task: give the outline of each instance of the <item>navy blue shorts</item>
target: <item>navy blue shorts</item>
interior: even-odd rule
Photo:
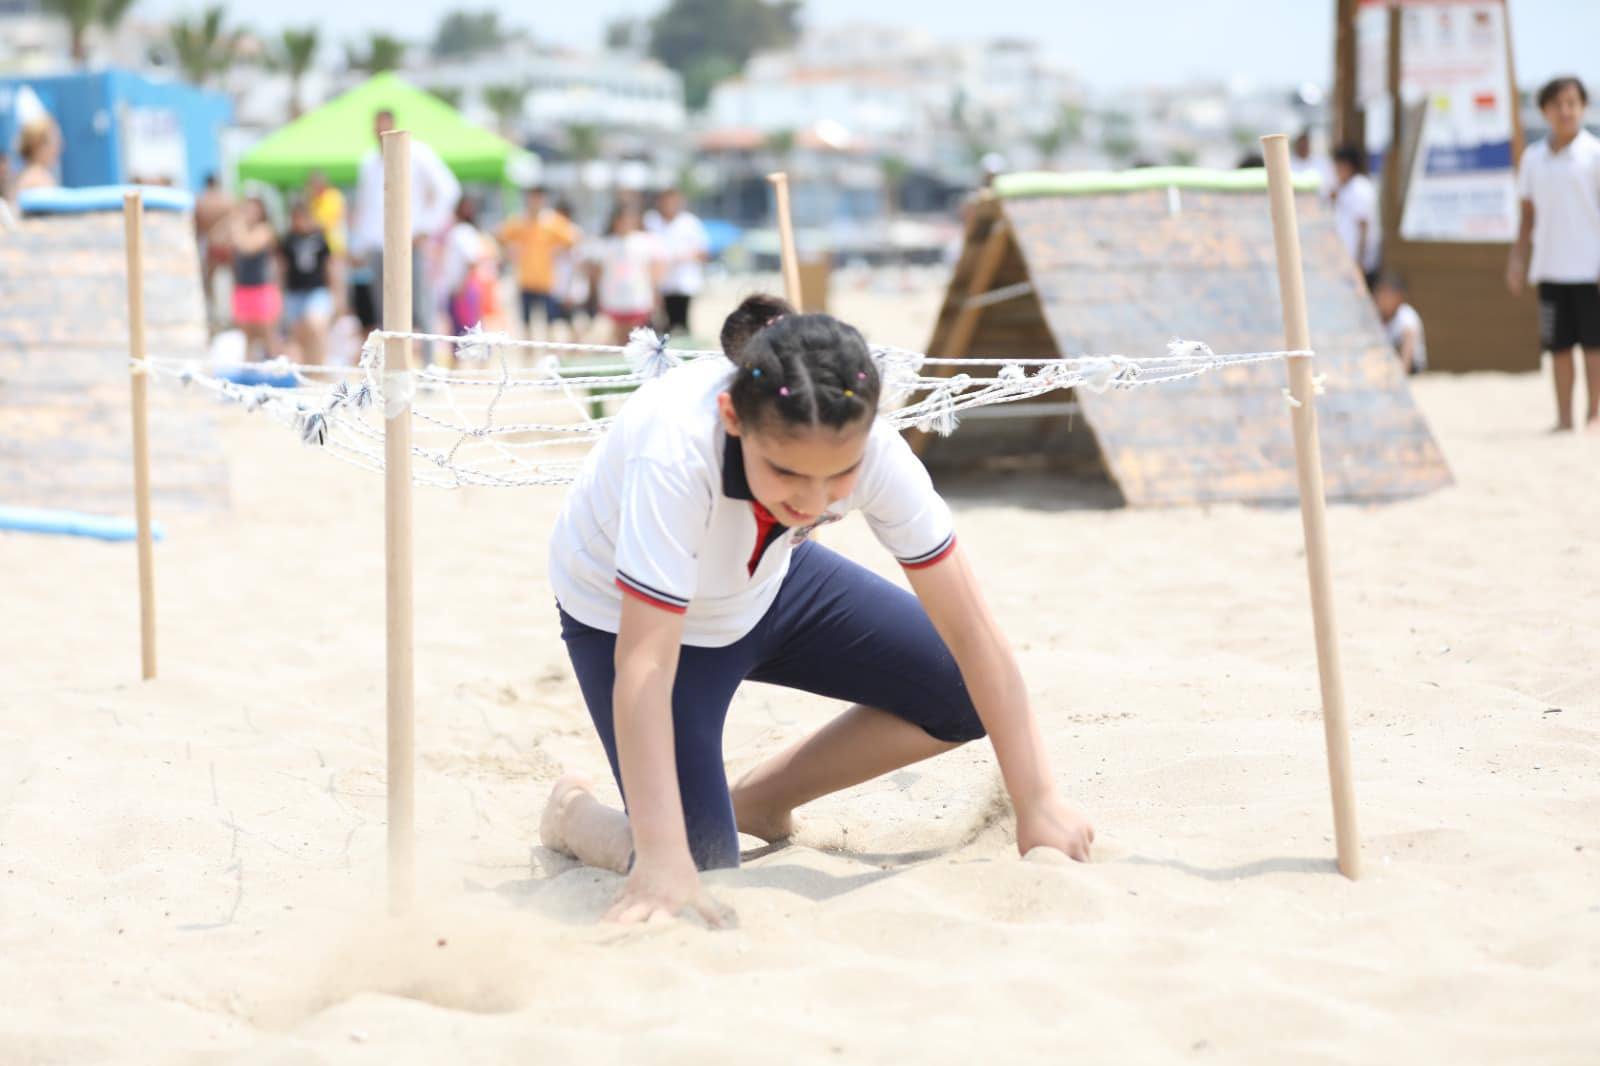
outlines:
[[[731,645],[715,648],[682,646],[672,697],[677,773],[691,852],[699,869],[736,867],[739,863],[738,835],[722,756],[723,727],[734,691],[746,680],[769,683],[884,710],[918,726],[937,739],[959,743],[981,738],[985,733],[955,661],[915,596],[826,548],[808,541],[796,549],[776,600],[751,632]],[[620,789],[612,706],[616,635],[587,626],[561,610],[562,633],[584,697]]]

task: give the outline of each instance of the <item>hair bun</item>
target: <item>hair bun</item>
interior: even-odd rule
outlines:
[[[795,309],[785,300],[777,296],[763,293],[746,297],[724,322],[719,338],[722,350],[728,358],[737,362],[745,346],[753,335],[777,319],[795,313]]]

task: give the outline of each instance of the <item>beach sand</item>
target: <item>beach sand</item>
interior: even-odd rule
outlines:
[[[1233,505],[1141,512],[1104,508],[1104,489],[1033,477],[953,487],[959,532],[1017,649],[1066,794],[1093,817],[1099,838],[1090,866],[1021,861],[988,746],[977,745],[807,808],[798,840],[707,878],[739,927],[716,933],[686,922],[627,929],[596,923],[620,882],[538,847],[535,826],[551,781],[565,769],[608,778],[558,637],[544,554],[560,490],[419,491],[416,502],[418,853],[423,902],[404,920],[384,915],[383,482],[321,456],[260,416],[223,415],[235,508],[224,515],[164,516],[169,538],[157,548],[161,679],[139,683],[133,548],[64,538],[0,535],[6,611],[0,619],[0,1063],[885,1062],[1596,1063],[1600,1052],[1600,433],[1550,437],[1546,378],[1483,375],[1419,380],[1414,390],[1456,474],[1457,487],[1399,504],[1332,507],[1329,520],[1366,876],[1355,884],[1337,875],[1299,514]],[[748,686],[731,712],[726,756],[737,770],[817,725],[837,708],[812,697]],[[921,346],[937,293],[841,292],[836,305],[885,341]],[[829,544],[902,581],[857,518],[828,532]]]

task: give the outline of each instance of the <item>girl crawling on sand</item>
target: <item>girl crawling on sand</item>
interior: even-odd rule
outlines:
[[[700,884],[696,871],[738,866],[740,831],[771,842],[789,835],[793,808],[989,734],[1016,814],[1018,851],[1044,845],[1086,861],[1094,834],[1089,822],[1058,795],[1019,668],[956,541],[949,510],[903,437],[877,418],[880,376],[858,331],[824,314],[799,314],[775,297],[753,296],[727,318],[720,341],[732,364],[706,359],[670,371],[632,396],[579,475],[552,534],[550,569],[566,645],[588,708],[627,804],[626,814],[600,804],[582,778],[569,775],[556,783],[540,826],[543,843],[591,865],[628,875],[607,917],[631,923],[692,908],[717,925],[720,912]],[[727,785],[721,735],[732,694],[747,679],[787,686],[854,704],[819,731]],[[877,538],[905,568],[914,596],[807,538],[813,530],[860,509]]]

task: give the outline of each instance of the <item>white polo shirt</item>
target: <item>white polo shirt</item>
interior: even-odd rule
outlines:
[[[1413,366],[1408,369],[1412,372],[1420,372],[1427,369],[1427,360],[1425,334],[1422,321],[1418,313],[1408,302],[1398,308],[1393,318],[1385,324],[1386,335],[1397,354],[1401,351],[1406,335],[1414,332],[1415,337],[1414,360]]]
[[[735,370],[725,359],[701,358],[643,386],[623,407],[614,425],[588,455],[552,532],[549,572],[559,606],[579,622],[607,632],[618,632],[624,594],[684,615],[684,644],[702,647],[726,647],[751,631],[770,607],[787,572],[793,549],[818,527],[860,509],[878,540],[907,568],[929,566],[948,555],[956,543],[949,508],[934,489],[928,473],[900,434],[882,421],[874,422],[853,493],[834,504],[811,526],[793,530],[776,523],[750,495],[739,439],[724,432],[716,403]]]
[[[1518,172],[1517,187],[1519,199],[1533,202],[1534,216],[1529,281],[1565,284],[1600,282],[1600,139],[1584,130],[1560,152],[1552,152],[1547,140],[1530,146],[1523,153]]]
[[[1358,258],[1362,271],[1369,274],[1377,270],[1380,259],[1381,232],[1377,216],[1378,198],[1376,186],[1367,175],[1357,174],[1334,192],[1335,227],[1352,258]],[[1367,223],[1364,253],[1361,244],[1360,224]]]

